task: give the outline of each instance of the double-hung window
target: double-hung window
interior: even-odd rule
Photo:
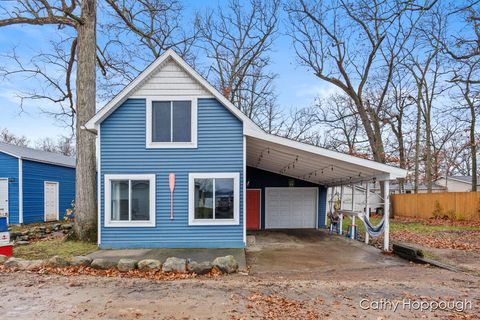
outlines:
[[[232,225],[239,224],[239,173],[191,173],[189,176],[189,225]]]
[[[105,227],[128,227],[132,226],[143,227],[155,227],[155,174],[143,174],[125,175],[121,175],[105,175]]]
[[[163,98],[151,98],[147,99],[147,148],[196,148],[197,118],[196,98]]]

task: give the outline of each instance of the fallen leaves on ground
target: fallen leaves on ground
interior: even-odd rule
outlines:
[[[480,251],[480,231],[471,231],[439,232],[433,235],[427,234],[421,234],[408,231],[396,231],[391,234],[392,239],[403,242],[407,242],[414,243],[429,247],[443,249],[452,249],[470,251]]]
[[[266,295],[257,292],[246,299],[251,303],[247,304],[247,308],[253,313],[256,313],[256,318],[267,319],[319,319],[320,316],[316,310],[312,306],[300,301],[290,299],[277,295]]]
[[[122,272],[117,269],[111,269],[103,270],[82,266],[69,266],[65,267],[43,267],[26,272],[34,272],[40,274],[56,274],[64,276],[74,276],[83,275],[107,277],[132,278],[140,278],[165,281],[189,279],[195,278],[198,276],[193,273],[166,273],[159,271],[141,271],[137,269],[126,272]],[[213,268],[211,272],[205,275],[207,277],[214,278],[220,276],[221,272]],[[0,272],[15,272],[20,270],[13,268],[7,268],[3,265],[0,265]]]
[[[426,225],[437,226],[443,226],[476,227],[480,227],[480,221],[466,220],[456,220],[437,218],[431,218],[427,219],[407,217],[395,216],[394,221],[398,222],[413,223],[417,222],[421,222]]]

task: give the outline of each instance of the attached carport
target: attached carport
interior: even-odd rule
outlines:
[[[340,189],[343,194],[343,186],[348,186],[355,191],[355,186],[361,184],[366,191],[366,198],[364,202],[356,202],[352,193],[351,208],[343,208],[354,210],[355,205],[363,205],[362,209],[368,211],[368,185],[375,183],[381,183],[385,197],[383,203],[385,216],[384,237],[384,248],[388,251],[389,241],[389,182],[396,179],[406,177],[407,171],[399,168],[352,156],[284,138],[258,131],[247,132],[246,143],[247,185],[246,210],[247,229],[281,229],[318,228],[326,226],[326,215],[329,205],[327,194],[328,188]]]

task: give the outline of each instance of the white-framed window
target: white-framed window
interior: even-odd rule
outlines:
[[[146,109],[146,148],[197,148],[197,99],[193,97],[148,97],[146,100],[147,111]]]
[[[104,176],[105,200],[105,227],[155,227],[155,217],[156,209],[155,196],[156,178],[155,174],[107,174]]]
[[[189,173],[189,225],[239,225],[239,206],[240,188],[239,183],[240,177],[240,173]]]

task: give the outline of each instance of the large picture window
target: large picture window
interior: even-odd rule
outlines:
[[[155,226],[155,175],[145,175],[105,175],[105,226]]]
[[[196,99],[184,99],[180,100],[163,98],[153,99],[147,99],[147,147],[151,148],[176,147],[183,148],[196,147]]]
[[[193,173],[189,175],[189,224],[194,225],[236,224],[239,223],[239,173]]]

